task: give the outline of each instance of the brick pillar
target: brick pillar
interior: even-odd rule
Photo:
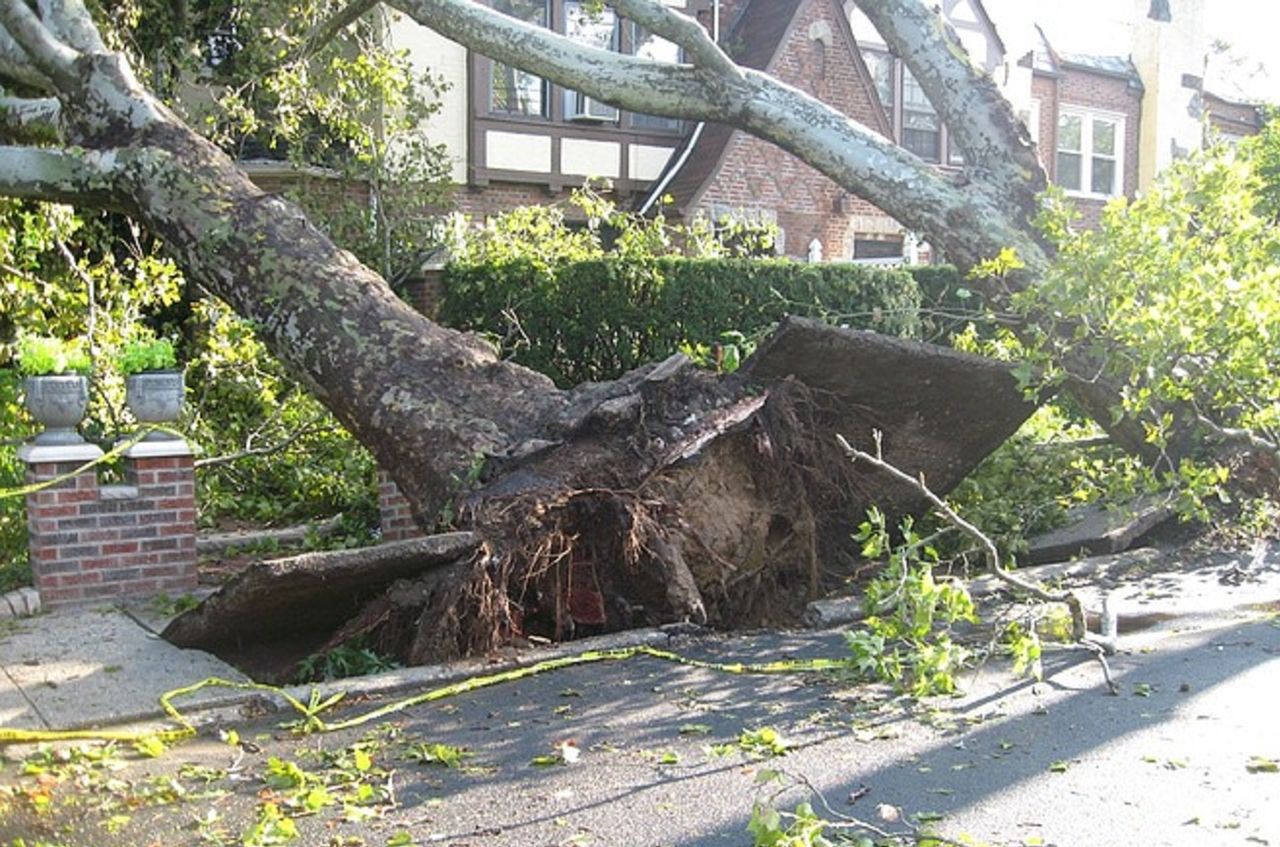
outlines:
[[[423,268],[420,274],[405,281],[403,285],[404,299],[419,312],[435,321],[444,298],[443,266],[430,265]]]
[[[126,485],[100,486],[93,467],[27,496],[27,514],[30,533],[29,550],[36,587],[45,608],[110,599],[191,592],[197,586],[195,523],[196,518],[192,451],[184,440],[140,441],[123,454]],[[102,453],[90,444],[62,446],[25,445],[18,455],[26,463],[28,482],[44,482],[70,473]]]
[[[380,521],[383,541],[396,541],[422,537],[422,532],[414,520],[408,501],[401,493],[395,483],[385,471],[379,469],[378,477]]]

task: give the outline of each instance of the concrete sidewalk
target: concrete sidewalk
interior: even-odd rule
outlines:
[[[158,717],[160,697],[164,692],[214,676],[246,682],[244,675],[219,659],[200,651],[179,649],[158,637],[157,614],[114,607],[57,611],[0,622],[0,727],[30,729],[74,729],[110,726]],[[205,705],[244,698],[224,691],[200,692],[185,703]]]
[[[164,719],[158,700],[163,693],[213,677],[245,682],[247,676],[207,652],[177,648],[157,636],[171,618],[152,604],[49,612],[21,619],[0,620],[0,727],[34,729],[98,728]],[[1177,630],[1214,618],[1232,619],[1242,612],[1280,611],[1280,543],[1273,542],[1247,553],[1144,550],[1023,570],[1030,577],[1080,585],[1089,607],[1098,608],[1101,590],[1108,592],[1120,616],[1121,633],[1154,629]],[[480,673],[583,651],[641,644],[667,647],[671,632],[653,629],[622,633],[535,651],[512,652],[442,666],[411,668],[319,685],[325,696],[340,691],[366,697],[429,687]],[[849,598],[815,602],[808,621],[813,628],[826,630],[846,625],[860,614],[860,601]],[[179,706],[189,717],[212,708],[242,705],[260,697],[251,692],[212,688],[183,699]],[[989,597],[998,587],[987,576],[973,581],[974,596]],[[305,701],[312,686],[299,686],[290,692]],[[1134,642],[1126,635],[1121,648]]]

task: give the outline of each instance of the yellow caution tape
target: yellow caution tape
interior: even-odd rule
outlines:
[[[194,737],[198,730],[173,703],[175,699],[191,695],[206,688],[224,688],[265,692],[280,697],[300,715],[295,727],[299,733],[332,732],[357,727],[419,705],[564,668],[599,662],[625,660],[641,655],[691,667],[732,674],[753,674],[825,673],[848,670],[848,661],[835,659],[784,660],[765,663],[718,663],[688,658],[672,652],[646,646],[589,651],[486,675],[472,677],[389,703],[348,719],[329,724],[319,716],[345,697],[347,692],[340,692],[322,700],[318,691],[313,689],[309,702],[305,703],[278,686],[259,683],[245,683],[214,677],[164,693],[159,700],[162,711],[178,726],[156,731],[136,730],[28,730],[0,728],[0,745],[85,740],[133,742],[154,739],[170,744]]]

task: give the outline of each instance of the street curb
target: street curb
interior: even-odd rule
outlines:
[[[280,688],[280,692],[305,703],[310,701],[314,690],[322,700],[344,691],[347,698],[382,696],[448,684],[475,676],[490,675],[589,651],[615,650],[636,647],[668,647],[672,641],[710,633],[700,627],[678,624],[665,627],[640,629],[582,639],[495,659],[484,658],[395,670],[311,685],[294,685]],[[247,705],[268,703],[278,711],[290,709],[282,694],[267,690],[235,691],[184,707],[180,700],[173,704],[196,728],[231,724],[245,719],[238,711]],[[144,712],[126,714],[111,722],[112,727],[170,721],[158,704]],[[107,728],[103,724],[87,723],[64,726],[57,729]]]

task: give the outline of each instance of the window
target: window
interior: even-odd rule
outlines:
[[[681,131],[683,124],[679,119],[627,113],[625,120],[618,109],[579,92],[552,85],[536,75],[485,59],[479,59],[477,73],[488,75],[488,101],[484,102],[485,90],[479,89],[476,107],[496,119],[536,119],[594,125],[626,125],[635,130],[666,133]],[[610,7],[594,8],[591,0],[487,0],[495,10],[531,24],[556,31],[581,44],[603,50],[628,53],[658,62],[681,62],[683,57],[679,46],[647,31],[633,22],[623,19]]]
[[[631,52],[638,57],[664,63],[677,63],[683,60],[681,49],[675,44],[650,33],[639,25],[632,23],[629,28]],[[682,127],[679,119],[634,113],[631,117],[631,123],[633,127],[669,130],[678,130]]]
[[[1056,156],[1056,182],[1068,191],[1091,196],[1108,197],[1121,194],[1123,187],[1122,161],[1123,121],[1120,117],[1065,111],[1059,115]]]
[[[894,119],[894,107],[895,103],[894,88],[894,58],[887,53],[874,50],[865,50],[862,54],[875,85],[878,96],[891,125]]]
[[[565,35],[576,42],[600,49],[616,51],[620,48],[618,20],[613,9],[606,7],[592,11],[580,0],[568,0],[564,3],[565,17]],[[608,122],[618,120],[618,111],[615,107],[593,100],[577,91],[565,90],[564,112],[566,120],[594,122]]]
[[[941,123],[939,117],[922,89],[912,75],[904,67],[903,71],[902,146],[926,161],[933,162],[941,162]]]
[[[548,102],[546,81],[535,75],[500,63],[490,63],[490,111],[494,113],[538,117],[546,117]],[[493,0],[494,9],[525,22],[545,27],[549,25],[549,15],[548,0]]]

